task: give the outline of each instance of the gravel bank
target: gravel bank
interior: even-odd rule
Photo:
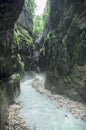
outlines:
[[[15,104],[9,106],[8,112],[9,110],[9,115],[8,119],[6,123],[5,130],[29,130],[29,129],[26,124],[23,120],[19,115],[19,110],[21,109],[20,104],[18,99],[16,99]]]
[[[56,106],[60,106],[57,108],[64,108],[74,115],[75,117],[84,121],[86,121],[86,105],[76,101],[73,101],[63,96],[59,95],[55,95],[51,94],[52,93],[48,90],[44,89],[44,80],[40,80],[37,78],[33,81],[32,85],[35,89],[36,87],[37,92],[38,91],[45,96],[46,96],[50,99],[54,101],[52,102],[54,102],[58,105]]]

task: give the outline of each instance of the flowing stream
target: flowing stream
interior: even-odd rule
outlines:
[[[20,114],[22,117],[26,122],[30,129],[31,130],[86,130],[86,123],[79,120],[74,117],[68,112],[67,111],[62,109],[58,109],[57,105],[52,101],[35,90],[36,89],[31,86],[33,85],[31,85],[34,79],[28,79],[21,83],[21,91],[20,100],[23,102],[21,103],[22,107],[20,111]],[[44,78],[43,75],[37,75],[37,77],[41,79]]]

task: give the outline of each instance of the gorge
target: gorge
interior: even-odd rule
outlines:
[[[45,9],[43,15],[39,15],[35,16],[34,14],[35,6],[34,0],[0,0],[0,130],[7,130],[5,126],[6,126],[9,113],[9,105],[15,104],[15,100],[20,94],[20,100],[23,100],[24,104],[20,111],[21,111],[27,107],[25,112],[29,109],[30,113],[33,109],[32,116],[35,116],[33,111],[37,110],[36,116],[39,120],[38,114],[41,113],[47,115],[47,113],[45,109],[49,109],[51,111],[45,119],[44,126],[48,124],[47,120],[48,116],[55,115],[51,117],[56,119],[53,122],[58,121],[60,126],[57,127],[58,123],[56,123],[50,128],[50,126],[47,127],[39,126],[41,123],[39,121],[38,128],[32,128],[38,130],[70,130],[86,130],[86,114],[83,115],[84,119],[84,123],[78,122],[78,120],[71,116],[75,120],[77,127],[74,127],[73,119],[71,120],[72,126],[67,128],[67,126],[61,127],[61,123],[65,114],[57,109],[62,116],[60,121],[59,114],[53,115],[56,113],[56,108],[51,100],[47,101],[43,96],[35,92],[35,89],[29,83],[30,79],[30,75],[33,80],[40,80],[40,74],[37,78],[37,73],[46,73],[46,78],[44,84],[44,89],[49,92],[53,95],[59,95],[70,100],[84,105],[84,109],[86,112],[86,0],[47,0]],[[20,79],[24,79],[24,76],[28,78],[24,83],[21,82],[21,88],[20,85]],[[34,99],[36,99],[38,95],[37,104]],[[30,110],[28,107],[33,103]],[[49,108],[44,107],[47,103]],[[27,97],[22,98],[26,93]],[[39,110],[42,106],[44,104],[42,110]],[[26,92],[30,90],[31,94]],[[42,103],[41,98],[43,98],[43,104]],[[52,125],[52,118],[50,122]],[[26,81],[29,84],[25,84]],[[36,107],[36,104],[40,106]],[[21,115],[25,113],[21,112]],[[32,118],[32,122],[35,120]],[[31,116],[29,112],[29,116]],[[83,126],[79,124],[83,124]],[[23,83],[24,85],[22,88]]]

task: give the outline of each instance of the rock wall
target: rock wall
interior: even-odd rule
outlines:
[[[1,81],[0,82],[0,129],[3,130],[5,129],[5,127],[8,116],[9,112],[8,114],[8,109],[9,105],[14,103],[16,97],[19,96],[20,92],[20,76],[17,74],[15,74],[13,75],[7,79],[5,79]]]
[[[33,26],[33,14],[32,16],[33,10],[31,14],[31,10],[30,12],[29,10],[26,6],[26,4],[24,4],[23,10],[20,15],[16,23],[15,28],[15,40],[17,49],[18,57],[20,57],[21,61],[18,62],[18,66],[18,69],[19,73],[23,76],[24,75],[24,71],[28,71],[32,70],[33,62],[33,52],[34,46],[32,34]],[[22,67],[20,67],[19,66],[21,66],[22,66],[23,63],[23,66],[23,70]],[[31,4],[31,0],[30,2],[28,4]],[[29,6],[31,5],[27,5]]]
[[[17,62],[16,57],[16,51],[14,41],[14,24],[18,17],[22,9],[24,0],[4,0],[6,1],[0,0],[0,129],[3,130],[4,130],[5,125],[8,114],[8,105],[12,103],[13,103],[15,97],[18,96],[19,92],[20,92],[19,83],[19,75],[13,73],[16,73],[17,66],[16,65]]]
[[[23,4],[23,0],[19,1],[21,0],[16,1],[14,0],[13,1],[9,0],[7,1],[0,1],[0,79],[1,79],[5,78],[9,76],[13,73],[14,73],[14,72],[16,68],[16,52],[14,42],[14,24],[18,17],[22,9]]]
[[[46,88],[51,90],[51,92],[56,93],[58,93],[66,96],[74,100],[82,101],[86,103],[86,0],[54,0],[50,0],[50,25],[49,33],[48,33],[44,44],[44,46],[47,41],[48,45],[48,49],[45,48],[47,53],[47,55],[46,56],[48,65],[47,66],[47,77],[45,85]]]

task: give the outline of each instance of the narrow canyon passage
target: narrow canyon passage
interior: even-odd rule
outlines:
[[[0,0],[0,130],[86,130],[86,0]],[[17,100],[20,96],[19,101]],[[25,78],[25,80],[22,79]]]
[[[22,109],[21,107],[20,114],[21,116],[29,126],[30,130],[86,130],[86,123],[83,122],[79,120],[74,118],[69,112],[63,109],[59,109],[57,105],[52,101],[38,92],[37,92],[35,88],[32,87],[32,83],[35,78],[40,78],[38,79],[42,80],[40,81],[44,80],[44,75],[38,75],[37,73],[36,77],[31,79],[30,78],[21,83],[21,93],[20,97],[21,105]]]

